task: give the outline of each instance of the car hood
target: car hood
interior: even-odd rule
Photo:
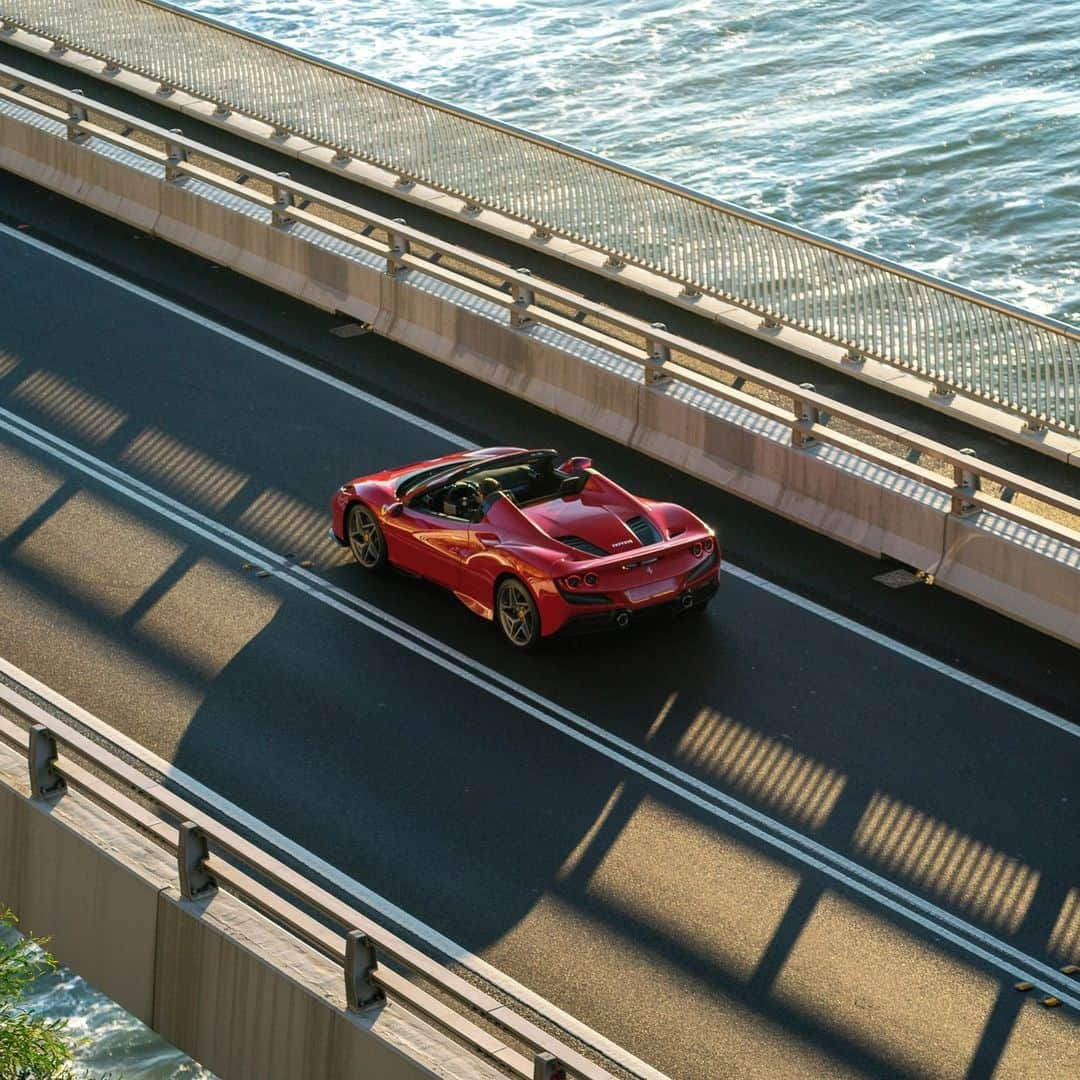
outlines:
[[[636,513],[632,508],[589,504],[577,498],[557,499],[524,509],[523,513],[535,524],[555,540],[563,540],[567,537],[576,538],[594,546],[604,555],[630,550],[642,545],[625,521]]]

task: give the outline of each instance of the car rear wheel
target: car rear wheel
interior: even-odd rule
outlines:
[[[347,518],[346,532],[349,546],[356,561],[364,568],[370,571],[377,571],[385,566],[387,559],[387,550],[385,538],[373,512],[365,504],[357,503],[350,507]]]
[[[540,640],[540,618],[535,602],[526,586],[518,578],[506,578],[499,585],[496,596],[495,620],[504,638],[512,645],[521,649],[532,649]]]

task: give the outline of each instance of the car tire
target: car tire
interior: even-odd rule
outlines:
[[[517,577],[507,577],[500,582],[496,591],[494,620],[503,638],[511,645],[524,651],[535,648],[541,637],[540,617],[536,604],[527,586]]]
[[[354,503],[349,508],[346,518],[346,538],[354,558],[366,571],[375,572],[382,570],[387,562],[387,548],[385,536],[372,510],[363,503]]]

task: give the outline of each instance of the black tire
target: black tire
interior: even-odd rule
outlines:
[[[387,564],[387,547],[385,537],[373,511],[363,503],[355,503],[348,509],[345,528],[346,538],[354,558],[366,571],[375,572],[382,570]]]
[[[537,607],[527,587],[517,577],[507,577],[500,582],[496,591],[494,620],[503,638],[511,645],[524,651],[534,649],[541,639],[540,617]]]

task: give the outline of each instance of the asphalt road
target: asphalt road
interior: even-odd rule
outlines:
[[[886,568],[374,337],[335,339],[332,320],[0,174],[0,222],[107,262],[115,273],[300,360],[296,367],[0,232],[0,653],[339,868],[672,1076],[1061,1076],[1080,1073],[1080,1028],[1071,1009],[1048,1010],[1013,989],[1007,966],[986,961],[987,950],[1021,967],[1080,961],[1080,811],[1077,794],[1080,679],[1074,651],[930,587],[889,590],[872,579]],[[368,578],[325,540],[325,501],[350,476],[441,452],[461,442],[553,446],[589,455],[629,489],[684,501],[719,529],[728,559],[753,574],[728,573],[706,619],[553,644],[533,658],[514,655],[452,597],[411,578]],[[886,887],[852,888],[860,867],[911,893],[907,909],[940,928],[943,912],[957,918],[953,942],[882,902]],[[298,572],[243,570],[253,542],[295,562],[313,558],[319,584],[300,589]]]

